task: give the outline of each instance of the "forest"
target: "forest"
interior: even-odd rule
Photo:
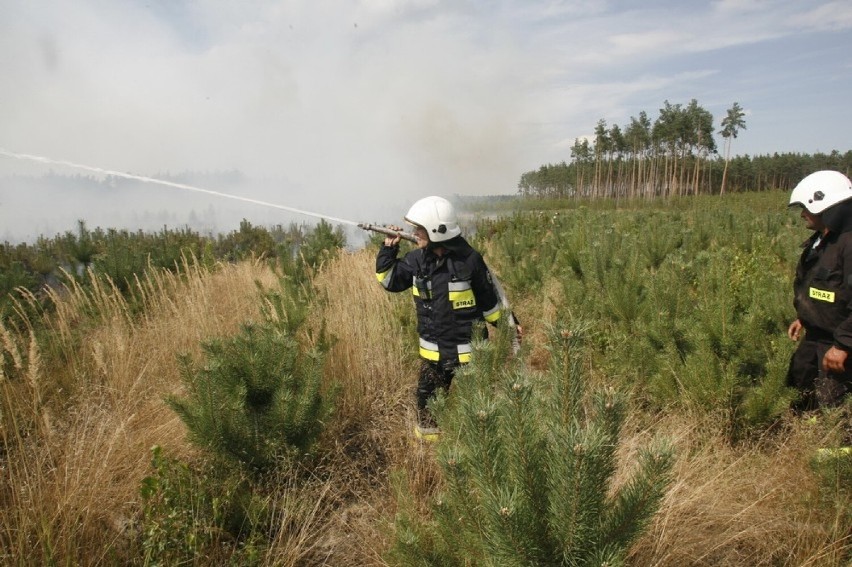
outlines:
[[[587,198],[644,198],[778,189],[790,190],[808,173],[824,169],[832,169],[849,174],[852,169],[852,151],[808,154],[794,153],[777,153],[770,155],[730,155],[734,141],[746,126],[745,113],[738,103],[734,103],[720,123],[719,135],[723,142],[722,152],[717,148],[713,115],[693,99],[687,105],[665,101],[654,121],[644,110],[624,125],[613,124],[609,127],[603,118],[597,122],[593,139],[576,139],[571,149],[571,161],[544,165],[537,170],[523,173],[518,184],[519,193],[524,196],[541,198],[556,197]]]

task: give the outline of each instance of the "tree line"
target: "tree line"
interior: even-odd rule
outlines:
[[[723,194],[727,191],[778,189],[790,190],[804,176],[818,169],[834,169],[849,174],[852,169],[852,151],[810,154],[792,153],[730,157],[732,142],[746,126],[743,109],[735,102],[720,123],[724,150],[720,155],[714,136],[714,117],[693,98],[687,105],[673,104],[666,100],[654,122],[644,110],[622,127],[617,124],[609,126],[604,118],[597,122],[593,139],[576,138],[571,149],[571,161],[544,165],[537,170],[522,173],[518,186],[519,193],[524,197],[642,198],[708,194]]]
[[[167,227],[156,233],[99,228],[89,229],[84,221],[79,221],[76,232],[68,231],[51,238],[42,236],[33,244],[0,242],[0,322],[15,310],[14,296],[27,292],[42,300],[42,286],[59,286],[70,277],[75,278],[85,287],[92,278],[106,277],[123,294],[131,296],[135,281],[149,269],[179,270],[184,258],[192,257],[202,266],[211,267],[218,262],[235,262],[252,256],[297,263],[312,268],[320,264],[328,252],[345,246],[345,237],[342,231],[323,221],[314,227],[292,224],[287,227],[279,225],[268,228],[255,225],[244,219],[239,228],[226,234],[202,235],[187,228],[172,229]]]

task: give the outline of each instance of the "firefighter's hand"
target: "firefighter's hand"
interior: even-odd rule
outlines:
[[[848,354],[845,350],[832,346],[826,353],[823,359],[823,369],[827,372],[837,374],[843,373],[845,370],[845,364]]]
[[[521,342],[523,338],[523,327],[520,325],[516,325],[515,329],[516,331],[517,341]]]
[[[800,320],[796,319],[788,328],[788,336],[791,340],[796,341],[799,339],[803,326]]]
[[[390,236],[386,236],[384,241],[384,245],[390,247],[397,246],[401,240],[401,237],[398,235],[394,237]],[[397,226],[388,226],[387,228],[394,231],[399,232],[403,229]]]

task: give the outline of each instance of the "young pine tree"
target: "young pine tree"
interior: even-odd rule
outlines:
[[[168,402],[186,424],[195,443],[251,470],[264,471],[281,462],[291,461],[307,453],[322,431],[324,420],[331,414],[331,399],[321,391],[322,367],[327,345],[322,339],[315,351],[303,352],[293,335],[294,319],[282,316],[283,297],[279,295],[267,298],[266,322],[259,324],[246,324],[236,336],[208,341],[202,345],[206,361],[201,368],[186,356],[181,357],[181,375],[186,388],[186,398],[170,397]]]
[[[443,432],[436,455],[444,477],[442,491],[432,505],[432,519],[423,521],[403,510],[397,517],[397,535],[390,559],[402,565],[616,565],[622,563],[629,547],[655,512],[667,486],[673,456],[664,443],[641,451],[631,478],[614,490],[612,484],[617,465],[616,453],[625,413],[625,399],[612,389],[588,394],[582,364],[581,332],[552,332],[552,368],[543,376],[536,376],[517,362],[507,365],[509,343],[504,329],[495,340],[476,345],[474,361],[456,375],[450,395],[437,398],[433,408]]]

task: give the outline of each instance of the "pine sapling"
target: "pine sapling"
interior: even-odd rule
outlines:
[[[171,396],[167,401],[186,424],[193,440],[201,446],[253,470],[264,471],[281,462],[293,461],[308,453],[322,431],[324,422],[331,412],[331,400],[322,389],[322,367],[327,344],[322,340],[312,352],[302,349],[290,331],[293,321],[286,319],[273,320],[268,314],[268,320],[261,324],[247,324],[233,337],[208,341],[201,346],[207,361],[200,367],[186,356],[181,357],[181,374],[186,390],[186,397]]]
[[[390,558],[404,565],[432,564],[453,565],[568,565],[617,564],[624,561],[628,548],[655,512],[667,486],[672,452],[660,444],[641,452],[637,469],[628,481],[616,489],[612,484],[618,465],[616,454],[626,409],[625,397],[613,389],[588,393],[583,366],[582,329],[551,333],[552,365],[548,373],[537,375],[522,366],[522,361],[510,358],[509,333],[502,327],[492,340],[475,344],[473,362],[457,372],[450,394],[436,398],[433,407],[443,434],[437,448],[437,459],[444,475],[443,489],[432,505],[432,518],[418,522],[414,514],[400,513],[396,542]]]

